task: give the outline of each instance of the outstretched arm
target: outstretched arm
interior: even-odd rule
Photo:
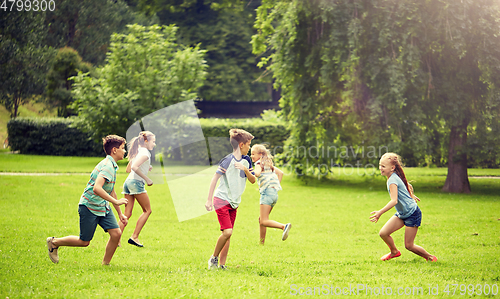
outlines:
[[[369,217],[371,221],[376,223],[381,216],[382,215],[396,205],[398,202],[397,195],[398,197],[398,189],[396,184],[391,184],[389,188],[391,200],[380,210],[371,212],[372,216]]]

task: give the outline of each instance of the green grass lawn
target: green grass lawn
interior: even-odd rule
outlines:
[[[381,208],[390,200],[382,176],[334,175],[331,179],[302,181],[287,175],[284,179],[279,201],[270,219],[293,224],[288,241],[281,241],[281,231],[269,229],[265,247],[259,245],[258,207],[259,197],[257,186],[248,183],[239,209],[228,258],[229,271],[207,271],[207,263],[219,234],[217,217],[214,212],[183,222],[178,222],[167,184],[154,185],[147,188],[152,204],[153,212],[140,237],[146,247],[138,248],[126,244],[140,212],[137,206],[131,221],[124,233],[123,247],[118,248],[110,267],[100,266],[108,236],[98,227],[89,248],[60,248],[60,264],[54,264],[48,259],[45,239],[50,236],[78,235],[78,201],[92,169],[100,158],[83,158],[0,155],[0,172],[60,172],[75,173],[62,176],[0,176],[0,209],[4,212],[0,218],[0,297],[19,298],[43,297],[70,298],[106,297],[119,298],[287,298],[299,293],[332,294],[351,291],[350,297],[374,297],[377,292],[386,294],[391,290],[393,296],[412,298],[429,298],[429,293],[447,297],[447,290],[457,297],[464,298],[488,285],[491,293],[500,285],[500,179],[470,178],[473,193],[469,194],[449,194],[440,192],[447,171],[442,169],[408,169],[407,174],[421,200],[419,204],[423,213],[423,222],[415,242],[440,259],[437,263],[430,263],[404,249],[403,231],[396,232],[393,236],[402,253],[402,257],[383,263],[378,259],[389,250],[377,233],[394,211],[387,212],[376,224],[369,222],[370,212]],[[116,185],[119,194],[126,176],[121,166]],[[499,176],[499,170],[477,170],[481,176]],[[192,186],[208,194],[208,185]],[[358,296],[352,294],[359,289]]]

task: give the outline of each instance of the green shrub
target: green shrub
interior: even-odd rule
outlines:
[[[7,126],[10,146],[13,151],[18,151],[22,154],[65,156],[105,156],[102,145],[96,143],[90,139],[90,135],[82,132],[71,126],[74,120],[66,118],[18,118],[9,120]]]
[[[245,129],[255,137],[251,144],[265,143],[272,154],[282,153],[284,142],[288,137],[289,133],[284,123],[273,121],[266,121],[259,118],[254,119],[200,119],[200,122],[204,136],[207,140],[211,137],[221,137],[226,139],[218,143],[207,145],[212,165],[216,164],[219,159],[230,153],[231,149],[229,142],[229,130],[233,128]],[[181,153],[183,161],[190,161],[190,164],[198,164],[207,161],[206,153],[202,145],[198,146],[190,146],[181,148]]]

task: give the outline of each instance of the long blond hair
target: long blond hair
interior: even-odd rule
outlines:
[[[261,161],[261,166],[263,170],[266,166],[271,168],[271,171],[274,171],[273,157],[268,149],[262,144],[257,144],[253,146],[252,147],[252,153],[261,154],[262,154]]]
[[[139,136],[133,138],[128,144],[129,153],[128,156],[129,159],[133,159],[138,153],[138,149],[139,145],[144,147],[145,141],[146,141],[150,140],[152,136],[155,136],[152,132],[148,131],[143,131],[139,133]]]
[[[401,157],[395,153],[386,153],[380,158],[383,159],[387,159],[389,160],[391,165],[395,166],[394,172],[396,173],[403,182],[407,189],[411,196],[412,194],[411,190],[410,192],[409,184],[406,177],[404,172],[403,169],[401,161]]]

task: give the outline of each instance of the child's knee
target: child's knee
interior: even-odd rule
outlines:
[[[406,243],[405,241],[405,248],[410,251],[411,251],[414,245],[413,241],[412,243]]]
[[[88,247],[90,243],[90,241],[86,241],[80,240],[81,242],[82,247]]]
[[[222,233],[224,237],[229,238],[231,237],[232,233],[233,230],[231,229],[227,229],[223,230],[223,233]]]
[[[108,232],[110,236],[110,238],[119,238],[117,239],[121,238],[122,234],[122,233],[121,229],[117,228],[119,229],[112,229],[108,231]]]

